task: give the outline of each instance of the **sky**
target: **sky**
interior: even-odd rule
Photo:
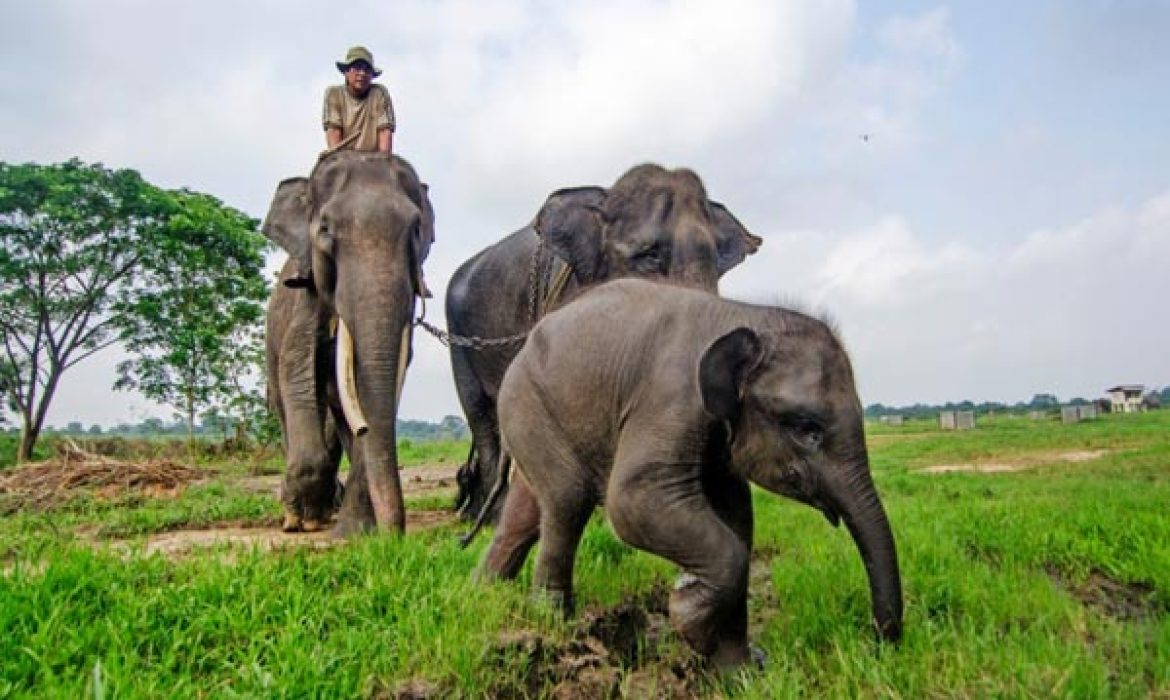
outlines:
[[[759,303],[794,303],[832,317],[851,354],[862,402],[892,405],[954,401],[1028,401],[1037,392],[1094,399],[1116,384],[1170,385],[1170,90],[1170,3],[1163,0],[1067,0],[855,3],[848,0],[595,0],[587,3],[522,0],[351,0],[343,5],[309,0],[42,0],[0,5],[0,161],[56,163],[73,157],[137,171],[156,185],[204,191],[260,220],[280,179],[306,174],[325,143],[319,117],[324,89],[342,80],[334,65],[354,43],[371,48],[399,119],[394,148],[428,181],[437,219],[437,240],[425,269],[435,295],[427,319],[442,324],[442,291],[460,262],[530,221],[549,192],[565,186],[608,185],[641,161],[692,169],[763,243],[761,250],[722,278],[723,296]],[[49,425],[131,422],[172,413],[136,395],[110,390],[119,353],[113,349],[70,370],[48,417]],[[445,347],[419,331],[399,417],[429,420],[460,413]]]

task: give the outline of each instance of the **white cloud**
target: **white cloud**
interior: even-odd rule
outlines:
[[[884,45],[903,55],[926,58],[935,62],[941,62],[943,69],[951,69],[963,61],[963,51],[951,31],[950,11],[945,7],[938,7],[912,17],[893,17],[886,21],[878,30],[878,36]]]
[[[1170,281],[1165,266],[1170,257],[1170,195],[1169,191],[1132,208],[1114,207],[1062,227],[1034,232],[1006,249],[948,241],[940,243],[913,231],[898,217],[889,217],[876,226],[842,234],[791,233],[768,243],[726,284],[725,293],[738,298],[767,298],[776,294],[776,279],[781,280],[786,296],[802,297],[831,312],[851,349],[864,400],[895,404],[955,400],[1027,400],[1034,392],[1057,392],[1063,399],[1098,396],[1108,383],[1135,382],[1159,386],[1170,382],[1170,339],[1165,332],[1165,313],[1157,300],[1170,298]]]
[[[825,262],[821,267],[815,287],[821,297],[839,296],[854,301],[862,306],[879,305],[897,302],[908,294],[922,292],[921,287],[933,278],[944,278],[947,270],[953,270],[970,261],[972,255],[953,243],[935,252],[926,250],[913,238],[904,221],[889,217],[868,230],[846,239],[829,251]]]

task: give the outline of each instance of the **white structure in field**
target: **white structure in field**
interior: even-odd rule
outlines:
[[[1139,412],[1144,410],[1143,401],[1144,385],[1136,384],[1120,385],[1105,390],[1111,402],[1111,412],[1118,413]]]
[[[975,428],[975,416],[973,411],[944,411],[939,413],[939,422],[941,430],[969,430]]]

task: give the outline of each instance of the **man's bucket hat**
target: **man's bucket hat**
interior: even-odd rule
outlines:
[[[381,75],[382,71],[375,66],[373,57],[370,51],[362,46],[354,46],[348,50],[344,60],[336,62],[337,69],[343,73],[354,63],[358,61],[362,61],[368,64],[372,68],[374,77]]]

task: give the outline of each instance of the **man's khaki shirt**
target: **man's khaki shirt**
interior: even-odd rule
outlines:
[[[387,90],[382,84],[371,84],[365,96],[361,98],[354,97],[344,84],[331,86],[325,91],[323,111],[323,127],[327,129],[333,127],[341,129],[343,138],[336,150],[348,149],[362,151],[378,151],[378,130],[387,128],[395,132],[396,124],[392,101]]]

